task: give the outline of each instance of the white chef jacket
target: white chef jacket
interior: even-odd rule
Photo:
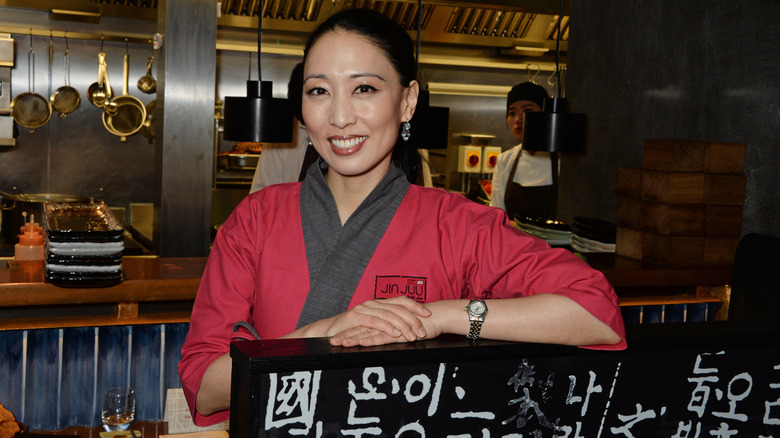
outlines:
[[[288,182],[298,182],[307,147],[308,133],[296,120],[292,143],[264,143],[249,193],[255,192],[269,185]]]
[[[504,199],[510,173],[514,162],[518,155],[521,154],[512,182],[528,187],[544,186],[553,184],[550,152],[537,152],[533,155],[522,149],[522,143],[512,148],[499,154],[492,180],[492,192],[490,205],[506,210]]]

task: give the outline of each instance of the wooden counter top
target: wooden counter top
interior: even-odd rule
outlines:
[[[91,288],[65,288],[42,282],[10,282],[12,268],[0,267],[0,330],[43,328],[188,322],[192,306],[206,262],[207,258],[159,258],[155,256],[123,257],[124,282],[109,287]],[[731,283],[732,268],[671,268],[651,265],[611,254],[587,254],[589,264],[602,271],[618,292],[622,304],[633,305],[644,303],[700,301],[714,299],[709,293],[709,287]]]
[[[125,257],[122,261],[124,281],[113,286],[92,288],[60,287],[45,282],[10,282],[12,268],[0,268],[0,330],[61,327],[116,325],[183,322],[189,322],[191,305],[196,295],[202,273],[205,267],[206,258]]]
[[[667,267],[619,256],[612,253],[591,253],[586,255],[588,263],[594,268],[600,270],[616,289],[631,287],[643,287],[704,286],[720,286],[731,283],[734,270],[730,267]]]

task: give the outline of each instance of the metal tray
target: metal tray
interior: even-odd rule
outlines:
[[[124,230],[108,207],[104,202],[94,202],[90,203],[44,203],[44,214],[48,240],[55,242],[70,242],[75,241],[108,242],[120,241]]]
[[[240,170],[255,169],[259,163],[260,154],[228,154],[226,155],[221,155],[217,157],[217,168],[225,170]]]

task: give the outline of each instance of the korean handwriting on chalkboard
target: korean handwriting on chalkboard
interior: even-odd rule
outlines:
[[[526,430],[529,437],[538,438],[545,436],[553,436],[563,438],[582,438],[583,421],[576,421],[572,424],[562,424],[561,418],[553,418],[545,410],[546,405],[554,415],[560,413],[558,401],[553,399],[551,394],[555,381],[555,373],[551,371],[542,376],[538,376],[534,365],[524,358],[518,366],[515,374],[509,379],[508,384],[519,397],[510,400],[508,404],[517,406],[516,413],[501,423],[505,425],[513,423],[517,430]],[[578,408],[578,415],[571,417],[582,419],[589,415],[589,408],[598,409],[598,406],[605,406],[604,412],[596,412],[600,416],[605,414],[619,373],[620,363],[618,363],[614,375],[604,382],[608,387],[597,382],[597,372],[587,371],[587,385],[578,385],[578,374],[567,375],[569,384],[565,405]],[[601,429],[597,435],[601,436]]]
[[[695,414],[696,419],[688,421],[680,421],[674,438],[695,438],[709,436],[726,438],[739,435],[739,423],[746,423],[749,419],[749,415],[740,409],[740,403],[746,400],[751,394],[753,387],[753,378],[749,372],[741,372],[731,376],[723,376],[717,367],[717,359],[725,356],[724,350],[714,353],[702,353],[697,356],[692,372],[692,376],[687,380],[694,385],[687,408],[691,412]],[[773,378],[778,379],[769,385],[770,389],[774,389],[777,399],[763,401],[764,409],[762,421],[766,425],[780,425],[780,371],[780,365],[775,365]],[[702,432],[702,420],[708,413],[718,419],[716,428]],[[772,438],[768,436],[759,436],[759,438]]]
[[[690,396],[686,409],[692,416],[678,420],[682,413],[676,412],[670,418],[678,418],[676,430],[671,438],[702,438],[706,437],[727,438],[739,436],[740,426],[757,419],[750,417],[743,406],[748,400],[754,388],[754,382],[751,374],[746,371],[727,373],[717,367],[718,361],[726,356],[724,350],[713,353],[700,353],[696,357],[691,374],[686,381],[692,385]],[[609,429],[613,435],[630,438],[643,436],[634,432],[634,428],[640,423],[662,417],[667,414],[667,406],[646,407],[637,402],[631,411],[621,412],[616,416],[624,424]],[[780,425],[780,383],[770,383],[769,388],[774,389],[777,399],[760,401],[764,408],[761,420],[765,426]],[[775,377],[780,382],[780,365],[774,365]],[[772,438],[772,435],[758,435],[758,438]]]
[[[556,436],[563,438],[581,437],[582,422],[577,421],[570,425],[561,424],[560,418],[550,418],[545,411],[546,405],[556,410],[552,392],[555,376],[554,371],[538,376],[534,366],[523,358],[510,378],[503,381],[504,393],[515,394],[501,403],[511,408],[505,411],[511,413],[499,418],[492,409],[478,409],[465,401],[467,393],[464,383],[472,383],[472,378],[458,379],[458,367],[441,363],[434,370],[392,379],[383,367],[368,367],[363,369],[360,377],[346,380],[347,408],[344,422],[337,431],[340,436],[359,438],[381,436],[424,436],[431,434],[431,424],[424,421],[439,414],[447,417],[449,422],[469,421],[465,430],[477,431],[473,425],[482,423],[474,437],[486,438],[497,429],[505,430],[501,438]],[[270,384],[265,416],[265,429],[284,428],[289,435],[322,437],[323,423],[315,421],[320,385],[321,371],[292,373],[288,375],[269,374]],[[596,415],[602,415],[599,406],[606,406],[618,373],[598,383],[596,372],[584,370],[582,375],[568,375],[568,395],[564,403],[576,409],[581,416],[590,415],[589,409],[596,409]],[[410,413],[395,430],[389,431],[377,412],[375,402],[384,402],[387,409],[404,409]],[[447,411],[442,412],[442,396],[451,398]],[[449,437],[467,438],[473,435],[460,433]],[[496,419],[504,427],[498,429]],[[320,403],[331,398],[325,395]],[[443,396],[443,387],[449,389]]]
[[[436,367],[435,374],[418,373],[402,380],[388,378],[383,367],[368,367],[362,370],[361,379],[349,379],[347,383],[347,392],[349,396],[349,404],[346,417],[346,423],[339,431],[339,435],[347,437],[367,437],[387,434],[378,416],[366,412],[362,409],[367,402],[387,400],[393,398],[392,406],[396,407],[403,403],[415,408],[422,405],[418,417],[432,417],[438,413],[441,394],[447,368],[446,364],[441,363]],[[265,415],[265,429],[284,428],[291,435],[308,436],[314,428],[314,436],[321,437],[323,424],[314,422],[320,388],[320,371],[313,372],[297,372],[287,375],[269,374],[269,392]],[[486,428],[495,417],[494,412],[467,410],[454,410],[447,415],[454,421],[469,419],[485,420]],[[398,427],[392,436],[398,436],[409,432],[415,436],[426,436],[425,426],[418,420],[408,422]],[[461,386],[455,386],[453,392],[457,398],[463,399],[466,390]],[[451,378],[457,377],[457,367],[453,367]]]
[[[644,380],[646,367],[635,362],[607,361],[594,368],[519,358],[492,369],[492,374],[479,375],[480,369],[475,363],[455,365],[446,363],[395,367],[372,366],[350,370],[304,371],[268,374],[268,392],[263,411],[265,431],[277,430],[287,436],[325,437],[336,436],[359,438],[377,437],[518,438],[560,438],[668,436],[672,438],[728,438],[742,436],[761,438],[780,438],[780,402],[780,363],[742,363],[738,357],[717,351],[695,353],[680,361],[683,367],[664,381],[661,396],[651,396],[660,380]],[[665,432],[657,432],[661,424]]]

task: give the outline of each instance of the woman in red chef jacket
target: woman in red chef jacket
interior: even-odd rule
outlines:
[[[231,339],[252,337],[242,329],[234,332],[235,323],[246,320],[262,338],[327,337],[336,346],[374,345],[430,339],[442,333],[459,333],[472,340],[486,338],[587,346],[606,349],[625,349],[625,333],[616,295],[605,278],[565,249],[556,249],[513,228],[503,210],[474,203],[459,195],[411,184],[420,166],[419,153],[406,144],[419,90],[412,41],[403,29],[377,12],[352,8],[333,15],[313,33],[305,49],[302,115],[311,142],[322,158],[308,169],[304,182],[273,185],[248,196],[221,227],[216,237],[193,309],[190,330],[182,350],[179,373],[196,425],[209,425],[229,418],[231,360],[228,352]]]

